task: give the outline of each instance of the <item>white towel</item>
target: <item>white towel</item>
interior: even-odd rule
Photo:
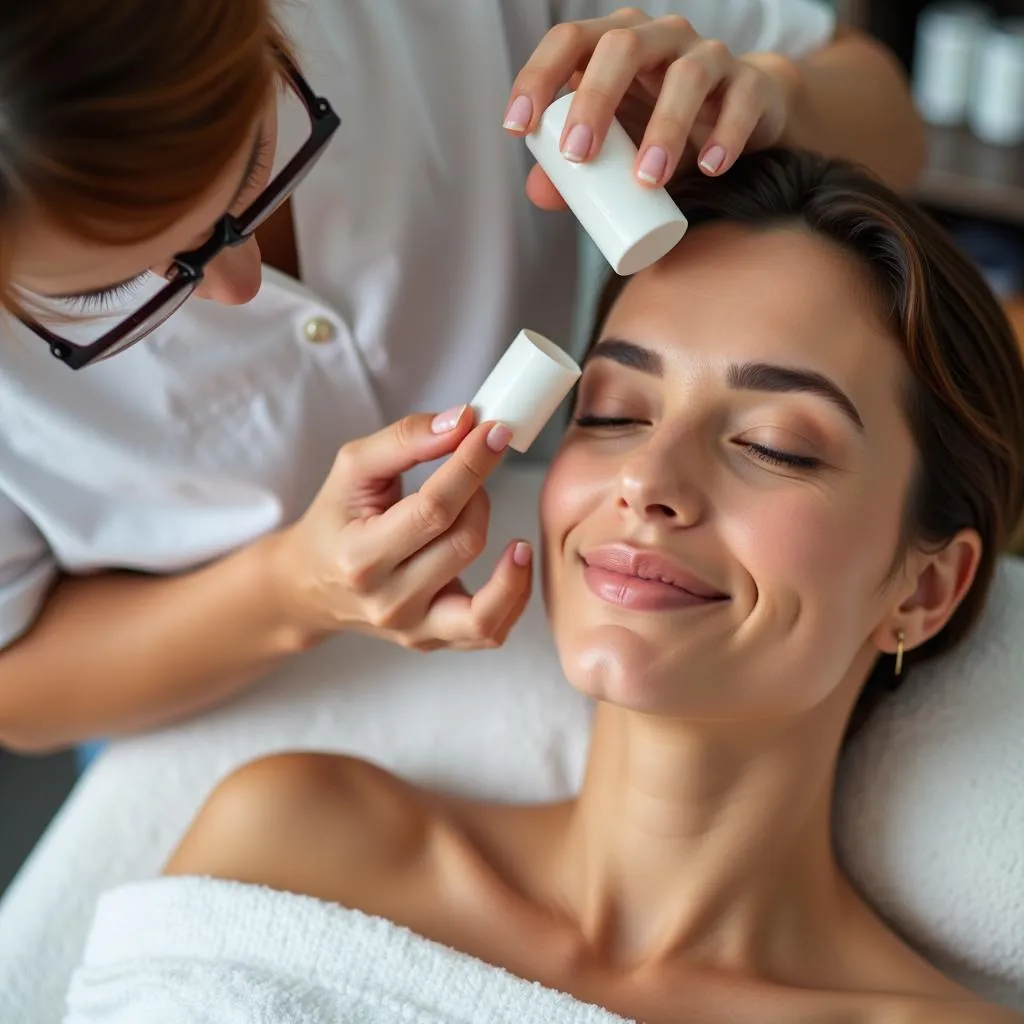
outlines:
[[[65,1024],[323,1024],[329,1022],[364,1024],[626,1024],[622,1018],[428,940],[390,922],[310,898],[237,883],[193,878],[170,878],[120,887],[101,898],[82,967],[73,975]]]
[[[942,969],[984,996],[1024,1011],[1024,559],[1004,559],[999,568],[986,612],[970,640],[936,665],[920,667],[878,708],[848,752],[839,777],[835,819],[838,846],[849,872],[869,899],[909,940]]]
[[[589,706],[563,680],[539,601],[534,601],[504,650],[471,655],[415,655],[360,636],[343,636],[281,668],[267,683],[220,710],[167,730],[117,744],[90,770],[0,905],[0,1023],[46,1024],[57,1019],[99,895],[106,888],[156,875],[211,787],[233,767],[264,753],[293,747],[356,753],[422,784],[492,799],[554,800],[572,793],[581,776],[589,734]],[[843,859],[866,894],[912,941],[980,993],[1024,1007],[1024,561],[1007,559],[1002,564],[990,608],[973,639],[944,663],[913,672],[902,690],[877,712],[844,765],[835,825]],[[518,469],[490,486],[494,519],[485,569],[506,541],[533,522],[543,471]]]

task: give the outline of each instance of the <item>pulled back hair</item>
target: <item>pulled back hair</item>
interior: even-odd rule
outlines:
[[[918,464],[904,511],[901,544],[893,563],[894,570],[910,545],[939,548],[965,527],[976,530],[984,543],[974,584],[943,630],[904,658],[908,667],[951,649],[970,631],[983,609],[997,561],[1024,512],[1024,367],[1019,346],[1005,314],[977,270],[930,217],[854,166],[807,153],[774,150],[743,156],[720,180],[692,175],[671,188],[673,197],[693,228],[716,222],[738,223],[757,230],[796,225],[850,253],[869,274],[882,316],[903,355],[907,370],[903,397],[905,414],[917,449]],[[854,730],[895,679],[891,657],[880,657],[869,679],[850,723]],[[598,305],[597,333],[626,282],[612,278]]]
[[[281,69],[277,56],[287,46],[270,13],[269,0],[2,0],[0,7],[0,305],[17,308],[9,287],[10,238],[27,209],[39,210],[61,228],[83,240],[109,245],[135,244],[161,233],[182,217],[209,188],[243,147]]]

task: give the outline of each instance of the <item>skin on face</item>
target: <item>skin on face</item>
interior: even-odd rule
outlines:
[[[699,718],[741,719],[795,714],[814,706],[853,676],[858,687],[878,652],[878,632],[902,601],[913,600],[919,566],[890,575],[915,462],[914,444],[900,404],[903,358],[880,318],[864,272],[840,249],[795,227],[756,232],[733,225],[715,225],[693,231],[670,257],[630,281],[608,318],[601,340],[585,367],[575,414],[628,420],[610,428],[573,424],[549,473],[542,501],[547,599],[564,669],[573,685],[599,698],[637,710]],[[602,545],[626,543],[667,554],[728,599],[691,607],[639,612],[604,601],[587,584],[581,556]],[[848,402],[815,390],[783,390],[778,371],[750,368],[761,363],[827,378]],[[799,465],[780,463],[764,449],[797,457]],[[641,347],[646,356],[610,339]]]
[[[35,296],[66,296],[92,292],[129,281],[148,270],[162,276],[166,273],[174,256],[198,247],[208,240],[213,226],[225,213],[239,214],[255,200],[269,181],[277,137],[276,102],[268,102],[266,110],[234,158],[183,218],[156,236],[136,244],[121,246],[105,246],[70,235],[40,211],[26,215],[14,237],[11,278],[22,289]],[[255,296],[261,285],[260,249],[254,237],[238,247],[226,249],[208,266],[197,296],[228,304],[243,304]],[[259,158],[255,164],[251,163],[255,152]]]

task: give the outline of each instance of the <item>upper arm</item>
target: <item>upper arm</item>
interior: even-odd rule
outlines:
[[[835,34],[836,19],[832,6],[823,0],[637,0],[635,6],[654,18],[676,13],[685,16],[702,37],[723,41],[734,54],[772,51],[795,59],[830,42]],[[573,21],[610,15],[625,5],[624,0],[557,0],[555,7],[556,21]]]
[[[367,763],[335,755],[299,753],[269,756],[238,769],[215,788],[164,869],[166,874],[215,877],[305,894],[358,907],[360,891],[375,879],[399,868],[420,846],[424,833],[422,816],[411,801],[402,797],[399,782]]]

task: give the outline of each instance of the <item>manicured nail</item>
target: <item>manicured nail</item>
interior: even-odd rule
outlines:
[[[503,126],[506,130],[519,132],[524,131],[531,121],[533,112],[533,106],[532,101],[528,96],[520,95],[513,102],[507,112]]]
[[[577,124],[572,127],[567,136],[561,152],[566,159],[572,162],[583,162],[589,154],[593,141],[593,133],[587,125]]]
[[[667,168],[668,156],[666,150],[659,146],[651,146],[645,153],[637,169],[637,177],[643,182],[654,185],[661,181]]]
[[[496,424],[490,430],[487,436],[486,442],[489,449],[496,453],[501,453],[507,448],[513,433],[511,429],[503,424]]]
[[[431,431],[436,434],[441,434],[449,432],[454,429],[458,424],[466,407],[465,404],[448,410],[437,415],[433,420],[431,424]]]
[[[526,567],[530,563],[532,555],[532,550],[531,545],[525,542],[518,542],[513,549],[513,560],[516,565],[520,567]]]
[[[701,168],[707,172],[714,174],[721,168],[726,156],[726,151],[721,145],[715,145],[710,148],[699,161]]]

